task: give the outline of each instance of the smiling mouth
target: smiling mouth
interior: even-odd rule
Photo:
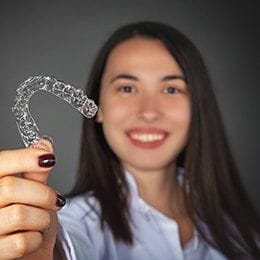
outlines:
[[[133,131],[135,130],[128,132],[127,135],[129,138],[132,144],[141,148],[156,148],[163,144],[168,135],[169,134],[164,131],[159,130],[153,131],[149,130],[145,131],[144,130],[140,131]]]
[[[165,134],[146,134],[134,133],[130,133],[129,136],[134,140],[135,140],[146,143],[148,142],[152,142],[162,140],[165,136]]]

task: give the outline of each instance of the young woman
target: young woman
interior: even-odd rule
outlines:
[[[85,120],[83,127],[80,163],[76,184],[68,199],[67,204],[59,214],[58,226],[55,212],[64,204],[64,199],[45,184],[48,172],[54,164],[54,156],[35,148],[0,152],[0,159],[0,208],[0,256],[10,259],[24,255],[29,259],[52,259],[53,255],[58,258],[75,259],[238,259],[258,259],[260,255],[259,250],[259,217],[251,204],[240,180],[234,160],[231,154],[207,70],[197,49],[182,33],[167,25],[151,22],[140,22],[122,27],[112,34],[100,51],[92,70],[87,88],[88,94],[100,106],[95,120]],[[24,172],[24,179],[11,176],[16,172]],[[41,141],[47,150],[51,151],[48,141]],[[7,216],[13,216],[11,221],[7,222]],[[38,155],[39,167],[35,162]],[[57,225],[59,234],[56,239]]]
[[[259,248],[254,240],[259,231],[259,220],[257,214],[249,202],[238,176],[237,170],[229,148],[207,70],[198,51],[186,37],[176,30],[165,25],[150,22],[133,24],[121,28],[110,37],[101,50],[94,65],[88,85],[89,94],[100,107],[96,120],[84,120],[80,166],[77,182],[71,196],[75,196],[61,214],[61,221],[70,240],[70,251],[79,257],[93,259],[221,259],[225,257],[236,260],[242,255],[259,255]]]

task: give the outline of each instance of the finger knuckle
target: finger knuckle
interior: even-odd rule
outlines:
[[[19,234],[18,234],[14,237],[13,241],[14,245],[14,250],[15,254],[17,257],[21,257],[25,255],[27,251],[27,240],[25,236],[21,233]]]
[[[11,200],[12,196],[13,192],[14,194],[16,180],[15,179],[13,176],[5,176],[7,177],[3,177],[0,182],[0,196],[1,200],[3,200],[9,202]]]
[[[17,230],[22,229],[23,225],[24,227],[26,217],[25,216],[25,211],[22,205],[13,205],[12,204],[11,209],[9,220],[10,221],[12,226]]]
[[[54,194],[53,190],[47,187],[46,188],[43,193],[43,197],[42,198],[45,205],[52,205],[53,203],[54,198]]]
[[[49,212],[46,212],[44,217],[43,224],[44,224],[44,228],[48,228],[46,229],[50,228],[51,224],[51,216]]]

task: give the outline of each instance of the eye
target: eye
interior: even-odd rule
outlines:
[[[164,91],[166,93],[172,94],[181,92],[176,88],[171,86],[167,87]]]
[[[123,87],[119,87],[119,91],[125,93],[130,93],[134,91],[133,87],[129,86],[121,86]]]

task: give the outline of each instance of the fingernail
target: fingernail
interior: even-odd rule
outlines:
[[[46,155],[39,156],[38,159],[38,163],[40,167],[51,167],[55,165],[55,156],[52,154],[44,154]]]
[[[61,207],[62,207],[66,204],[66,200],[65,197],[59,194],[57,194],[56,205],[56,206]]]

